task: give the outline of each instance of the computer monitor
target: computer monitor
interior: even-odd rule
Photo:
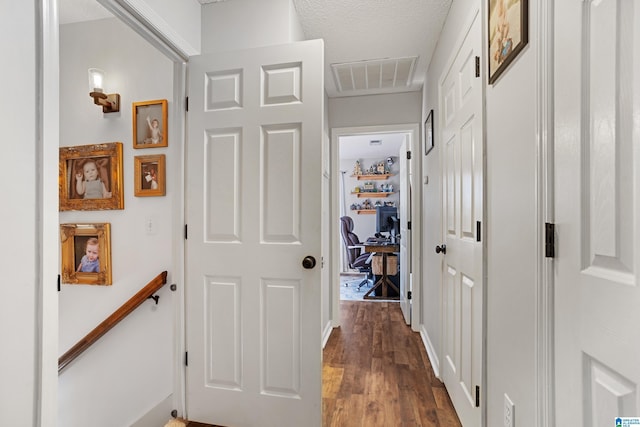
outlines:
[[[379,233],[386,232],[390,232],[393,226],[391,218],[393,217],[397,217],[397,208],[389,206],[380,206],[376,208],[376,232]]]

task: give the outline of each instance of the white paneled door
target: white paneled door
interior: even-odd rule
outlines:
[[[556,425],[577,425],[589,427],[616,426],[615,417],[640,417],[640,75],[640,3],[636,0],[566,0],[554,2],[555,122],[555,213],[557,246],[555,276]]]
[[[406,136],[399,150],[398,157],[400,165],[400,183],[399,206],[400,236],[399,240],[400,252],[400,305],[406,324],[411,325],[411,301],[408,297],[408,292],[412,291],[410,282],[411,238],[410,231],[408,225],[410,218],[411,207],[410,190],[410,160],[407,153],[408,149],[407,136]]]
[[[443,193],[443,243],[436,248],[443,258],[442,267],[443,325],[443,354],[441,365],[442,377],[462,424],[466,427],[481,426],[480,393],[482,389],[483,253],[480,231],[483,214],[483,160],[482,79],[476,76],[476,57],[480,57],[481,35],[480,15],[476,14],[473,23],[468,29],[460,46],[442,77],[439,89],[440,107],[436,114],[440,119],[436,121],[441,127],[440,135]]]
[[[186,408],[188,417],[197,421],[237,427],[268,426],[320,426],[321,422],[321,228],[321,151],[323,112],[323,45],[320,40],[190,58],[187,166],[187,206],[188,236],[186,254],[187,349],[188,353]]]

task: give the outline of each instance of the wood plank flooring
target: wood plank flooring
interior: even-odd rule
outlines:
[[[461,426],[443,383],[435,377],[419,334],[412,331],[405,323],[398,303],[342,301],[340,305],[341,313],[341,327],[334,330],[323,352],[323,427],[457,427]]]

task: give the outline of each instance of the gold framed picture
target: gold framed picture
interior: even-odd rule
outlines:
[[[112,285],[111,260],[110,223],[79,224],[78,223],[60,224],[61,252],[61,261],[62,283],[71,284]]]
[[[134,156],[134,194],[139,197],[158,196],[164,196],[166,186],[165,163],[165,155],[151,155],[147,156]]]
[[[59,165],[59,211],[78,210],[101,210],[124,209],[123,179],[122,174],[122,143],[118,142],[68,147],[62,147],[58,150],[60,154]]]
[[[488,50],[489,84],[494,84],[498,78],[502,74],[528,43],[528,0],[488,0],[489,5],[488,24]]]
[[[157,100],[137,102],[132,104],[133,124],[133,147],[137,149],[141,148],[164,147],[168,147],[168,125],[167,121],[168,113],[168,105],[167,100]]]

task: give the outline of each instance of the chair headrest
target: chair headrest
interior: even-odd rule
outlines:
[[[353,219],[349,216],[343,216],[340,218],[343,229],[347,232],[352,232],[354,227]]]

